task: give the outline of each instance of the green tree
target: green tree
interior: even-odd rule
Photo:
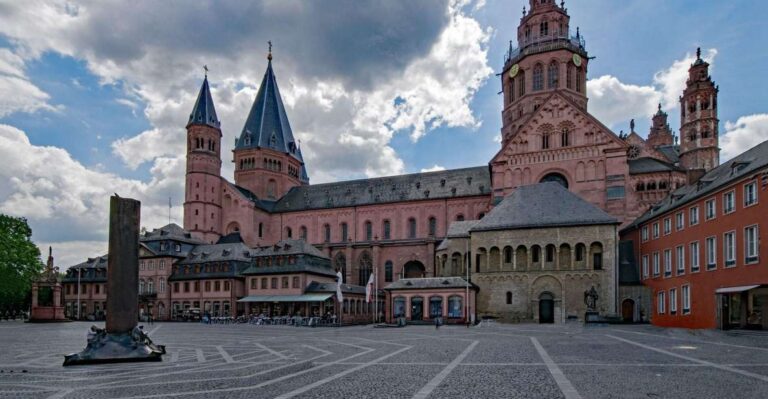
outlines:
[[[44,266],[40,259],[40,252],[38,248],[31,240],[32,231],[25,218],[18,218],[0,214],[0,306],[5,307],[20,306],[29,296],[32,281],[40,274]]]

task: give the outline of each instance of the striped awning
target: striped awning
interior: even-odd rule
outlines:
[[[320,294],[313,294],[291,295],[265,295],[247,296],[240,299],[236,302],[322,302],[334,295],[331,293],[324,293]]]

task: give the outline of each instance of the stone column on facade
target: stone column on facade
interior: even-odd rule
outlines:
[[[430,270],[431,270],[432,276],[430,277],[436,277],[435,266],[435,260],[434,241],[430,240],[427,244],[427,255],[428,253],[427,259],[428,259],[426,267],[427,267],[427,277]]]
[[[32,302],[31,306],[33,309],[38,307],[38,297],[39,287],[37,282],[34,282],[32,288]]]
[[[351,276],[353,275],[352,270],[352,261],[353,251],[351,243],[347,243],[346,247],[344,249],[345,256],[346,274],[345,278],[348,285],[352,283]]]
[[[379,288],[381,288],[380,282],[385,281],[383,280],[384,272],[384,266],[380,262],[380,246],[378,241],[374,241],[372,248],[372,259],[375,275],[376,283],[379,284]]]
[[[574,246],[570,247],[572,248],[570,255],[570,270],[575,270],[576,268],[576,257],[575,259],[576,253],[576,247]]]
[[[562,266],[560,263],[560,255],[561,249],[558,245],[555,249],[555,258],[553,264],[554,262],[554,270],[558,270],[556,271],[562,270]]]

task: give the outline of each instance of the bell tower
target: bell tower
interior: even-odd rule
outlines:
[[[659,103],[657,113],[652,118],[652,125],[647,140],[650,145],[655,148],[657,147],[673,145],[674,139],[673,134],[667,121],[668,114],[662,110],[661,105]]]
[[[680,132],[681,140],[680,155],[681,165],[685,168],[691,170],[701,169],[708,171],[719,165],[719,142],[717,108],[717,96],[719,88],[711,78],[708,70],[709,64],[701,58],[701,51],[700,47],[697,51],[697,58],[690,68],[685,90],[680,98],[681,108],[681,127]]]
[[[546,0],[530,0],[530,9],[523,8],[523,13],[517,31],[517,48],[511,41],[501,76],[504,99],[504,107],[502,113],[502,147],[515,134],[522,121],[536,110],[552,92],[557,91],[571,100],[579,107],[585,110],[587,106],[586,85],[587,70],[589,58],[585,46],[585,42],[578,29],[573,33],[570,28],[570,19],[564,1]]]
[[[221,190],[222,181],[220,176],[221,164],[221,140],[222,134],[209,87],[206,67],[206,74],[198,96],[187,125],[186,180],[184,210],[184,228],[189,231],[197,238],[212,243],[218,240],[222,233]]]

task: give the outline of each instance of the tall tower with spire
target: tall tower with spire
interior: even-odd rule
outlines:
[[[234,156],[235,168],[235,183],[253,193],[259,198],[265,200],[277,200],[293,187],[310,183],[299,144],[294,138],[281,97],[272,65],[271,42],[268,57],[268,66],[255,100],[240,135],[235,142]]]
[[[717,97],[719,89],[709,74],[709,64],[701,58],[701,51],[700,47],[697,51],[697,58],[690,68],[685,90],[680,98],[681,106],[681,127],[680,131],[681,141],[680,155],[681,165],[687,169],[701,169],[708,171],[719,165],[719,142],[717,108]]]
[[[187,125],[187,146],[186,181],[184,211],[184,228],[192,233],[195,237],[208,242],[215,242],[221,236],[222,228],[221,188],[222,182],[220,174],[222,161],[220,155],[222,134],[208,83],[206,66],[206,74]]]
[[[530,0],[530,9],[525,8],[517,30],[517,48],[511,42],[501,77],[504,97],[504,107],[502,113],[502,144],[510,139],[522,122],[536,110],[555,91],[559,92],[585,111],[587,106],[586,85],[587,68],[589,60],[584,41],[577,27],[575,34],[570,29],[570,19],[564,1],[558,2],[554,0]]]

